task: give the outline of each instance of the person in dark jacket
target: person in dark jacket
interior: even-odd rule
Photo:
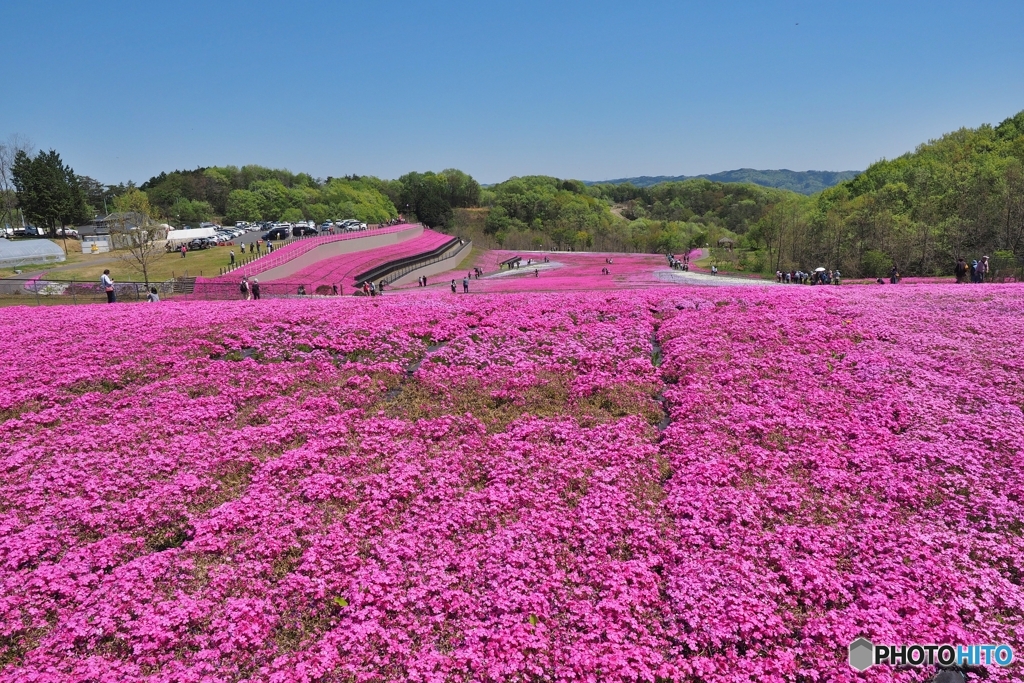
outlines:
[[[958,258],[954,270],[956,281],[959,284],[965,283],[968,275],[968,266],[963,258]]]

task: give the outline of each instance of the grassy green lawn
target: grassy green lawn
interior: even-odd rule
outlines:
[[[0,277],[16,276],[15,270],[20,270],[25,274],[67,265],[81,264],[86,265],[95,260],[110,256],[106,254],[96,255],[82,253],[80,241],[68,239],[67,244],[68,251],[65,261],[56,263],[52,262],[48,263],[30,264],[6,268],[0,268]],[[63,249],[63,242],[59,240],[47,240],[55,244]]]
[[[47,277],[57,280],[98,280],[104,269],[109,269],[114,281],[142,281],[142,273],[137,264],[123,258],[125,252],[118,251],[105,254],[95,255],[78,254],[61,264],[46,264],[39,266],[23,266],[19,268],[25,273],[41,270],[47,270]],[[228,265],[229,261],[228,253],[229,249],[225,247],[218,247],[205,250],[189,252],[183,260],[178,253],[161,254],[149,267],[149,280],[156,282],[163,281],[179,276],[215,276],[219,274],[219,269]],[[74,268],[54,270],[55,266],[63,266],[73,264]],[[13,271],[3,274],[12,275]]]

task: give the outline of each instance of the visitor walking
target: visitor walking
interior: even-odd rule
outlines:
[[[240,246],[240,253],[244,255],[246,252],[246,245],[243,241]]]
[[[229,251],[229,264],[230,266],[234,266],[235,262],[235,254],[233,250]]]
[[[957,259],[954,269],[954,273],[957,284],[962,284],[966,282],[969,269],[965,260],[962,257]]]
[[[180,250],[181,258],[186,258],[186,254],[187,248],[185,244],[181,244]]]
[[[897,284],[899,279],[899,273],[897,268],[894,264],[890,271],[890,284]]]
[[[977,267],[977,283],[984,283],[985,278],[989,271],[989,256],[983,256]]]
[[[468,293],[469,291],[469,278],[468,276],[463,278],[463,291],[464,293]]]
[[[101,277],[101,283],[107,296],[107,303],[116,303],[116,295],[114,287],[114,282],[110,276],[110,269],[105,269]]]
[[[450,288],[452,293],[457,293],[456,279],[452,279],[451,282]]]
[[[251,300],[251,291],[249,283],[247,277],[243,276],[240,282],[240,292],[243,300]]]
[[[258,279],[254,278],[251,287],[252,297],[254,300],[258,300],[261,298],[260,291],[260,287]]]
[[[151,303],[155,302],[159,302],[160,300],[156,287],[151,287],[147,296],[147,302]]]

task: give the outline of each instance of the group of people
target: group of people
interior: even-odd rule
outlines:
[[[841,281],[841,273],[838,269],[832,270],[823,269],[809,273],[799,270],[784,271],[776,270],[776,282],[787,284],[809,284],[813,285],[826,284],[839,285]]]
[[[261,297],[259,280],[255,277],[250,281],[248,277],[242,277],[240,284],[240,291],[244,300],[259,300]]]
[[[116,291],[115,284],[111,276],[109,269],[105,269],[101,276],[101,284],[106,295],[107,303],[116,303]],[[150,286],[146,297],[146,301],[151,303],[160,301],[159,293],[155,286]]]
[[[376,286],[372,281],[365,281],[362,283],[361,290],[364,295],[374,297],[378,295],[383,295],[386,283],[386,281],[382,278]],[[426,278],[421,278],[423,282],[422,286],[426,286]]]
[[[670,268],[685,271],[689,271],[689,256],[685,254],[682,260],[678,259],[673,255],[669,253],[668,258]]]
[[[249,253],[255,256],[260,256],[263,252],[263,241],[260,239],[248,246]],[[229,250],[229,266],[234,266],[236,262],[236,256],[234,250]],[[272,241],[266,241],[266,252],[268,255],[272,253],[274,249]],[[245,255],[247,250],[246,243],[241,243],[239,247],[241,255]]]
[[[247,247],[250,254],[262,255],[263,251],[263,246],[264,244],[262,239],[258,239]],[[272,243],[269,239],[266,243],[266,251],[268,254],[272,253],[274,248]],[[246,243],[241,243],[239,248],[241,254],[246,254],[247,248]]]
[[[467,276],[463,278],[462,284],[463,286],[463,293],[469,293],[469,289],[470,279],[468,273]],[[452,279],[450,284],[451,292],[453,293],[457,293],[457,284],[455,279]]]
[[[420,276],[418,279],[418,286],[422,287],[426,287],[427,285],[427,277],[425,276]]]
[[[840,269],[831,270],[827,269],[822,269],[811,272],[805,272],[798,269],[785,272],[781,272],[777,271],[777,281],[782,283],[791,284],[832,285],[840,285],[842,276]]]
[[[986,278],[990,271],[989,257],[987,255],[978,260],[972,260],[968,265],[964,258],[959,258],[954,269],[957,284],[968,282],[975,283],[984,283]]]

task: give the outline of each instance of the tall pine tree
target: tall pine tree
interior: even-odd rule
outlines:
[[[45,228],[51,238],[57,237],[57,228],[86,221],[89,216],[84,192],[72,168],[64,164],[55,149],[48,152],[40,151],[33,159],[22,150],[16,154],[12,170],[13,181],[17,194],[19,205],[27,218],[39,226]]]

